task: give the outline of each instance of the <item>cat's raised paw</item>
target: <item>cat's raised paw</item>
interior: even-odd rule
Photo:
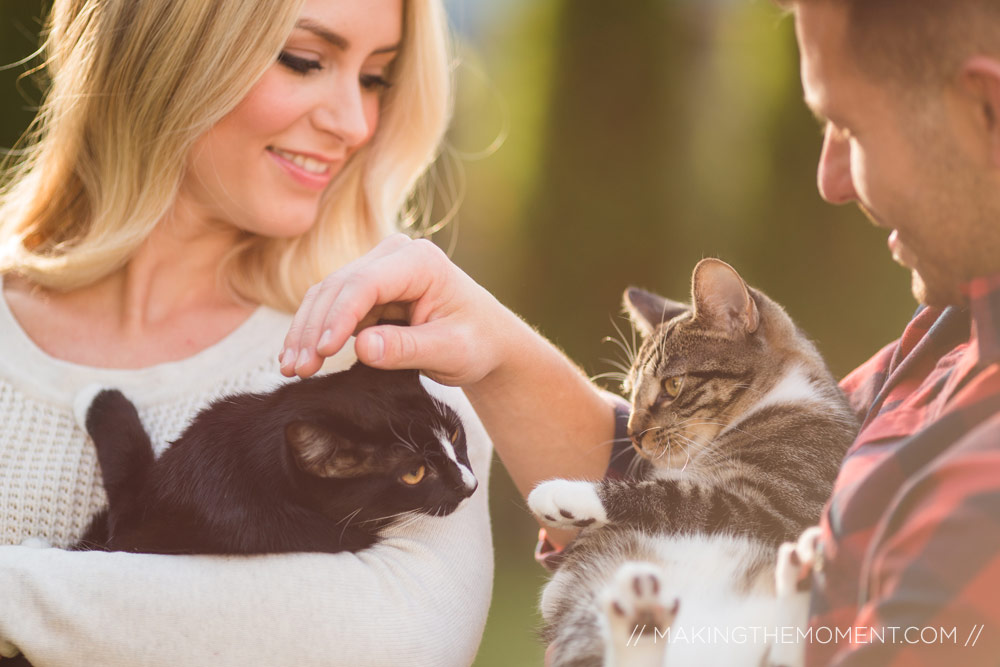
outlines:
[[[540,522],[550,527],[562,529],[581,528],[607,524],[607,515],[602,502],[598,496],[596,486],[590,482],[557,479],[541,483],[529,495],[527,501],[530,509]]]
[[[808,591],[811,584],[811,578],[807,575],[815,565],[818,549],[820,529],[817,525],[805,530],[796,542],[787,542],[779,546],[776,570],[776,591],[780,597],[786,597]]]
[[[665,589],[663,571],[654,564],[642,562],[627,562],[620,567],[603,597],[603,607],[617,655],[625,648],[635,648],[644,643],[653,644],[666,641],[667,630],[673,624],[681,603]]]

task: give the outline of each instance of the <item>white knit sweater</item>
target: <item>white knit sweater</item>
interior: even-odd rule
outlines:
[[[126,667],[193,665],[231,666],[392,665],[467,665],[473,661],[489,607],[493,562],[486,493],[492,445],[462,391],[426,382],[427,388],[457,409],[467,427],[470,458],[481,487],[468,502],[448,518],[428,518],[388,531],[385,541],[357,554],[297,554],[239,557],[127,554],[0,546],[0,655],[9,655],[17,645],[37,667],[89,664]],[[288,315],[262,307],[226,339],[188,359],[137,370],[94,369],[54,359],[34,345],[0,297],[0,545],[18,545],[33,536],[63,547],[77,540],[105,499],[94,447],[73,417],[73,402],[80,390],[93,383],[120,388],[134,403],[158,453],[180,434],[192,416],[212,399],[226,393],[262,390],[284,381],[275,358],[291,321]],[[328,370],[348,367],[354,358],[349,351],[327,362]]]

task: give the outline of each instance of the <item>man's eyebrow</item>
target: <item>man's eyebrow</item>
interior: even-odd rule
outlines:
[[[341,50],[347,50],[351,47],[348,39],[332,31],[321,24],[309,19],[300,19],[296,24],[296,28],[305,30],[319,37],[333,46]],[[395,44],[374,50],[372,54],[390,53],[399,50],[399,45]]]

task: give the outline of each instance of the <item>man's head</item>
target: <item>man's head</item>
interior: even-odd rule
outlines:
[[[974,277],[1000,272],[1000,4],[993,0],[794,0],[784,3],[794,11],[801,56],[801,73],[806,102],[827,127],[817,175],[821,196],[833,203],[856,202],[877,225],[893,230],[889,242],[895,260],[912,270],[914,295],[925,304],[941,305],[964,302],[961,285]]]

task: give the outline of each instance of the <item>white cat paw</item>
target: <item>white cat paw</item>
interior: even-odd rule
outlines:
[[[87,431],[86,423],[89,409],[97,395],[109,387],[96,383],[92,383],[85,386],[78,391],[74,399],[73,410],[75,420],[78,426],[86,433]]]
[[[619,568],[603,597],[602,603],[610,634],[612,645],[610,649],[617,660],[622,660],[627,654],[632,660],[627,664],[648,663],[648,655],[638,661],[639,653],[646,654],[662,655],[668,641],[667,632],[677,616],[680,604],[678,599],[668,594],[664,585],[665,578],[661,569],[654,564],[642,562],[627,562]]]
[[[801,576],[807,571],[811,571],[816,559],[820,534],[820,529],[817,525],[805,530],[796,542],[787,542],[779,546],[776,570],[776,591],[779,597],[789,597],[807,591],[810,582],[809,578]]]
[[[530,509],[540,522],[552,528],[569,529],[603,525],[607,523],[607,514],[597,492],[595,484],[588,482],[557,479],[541,483],[529,495],[527,501]]]
[[[20,546],[39,549],[46,548],[51,548],[52,545],[45,539],[37,537],[27,537],[20,544]]]

